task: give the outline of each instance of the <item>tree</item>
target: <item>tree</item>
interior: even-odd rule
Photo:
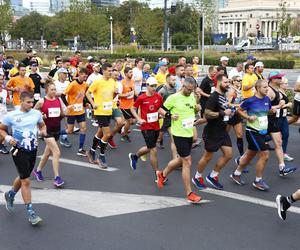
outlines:
[[[277,16],[279,20],[279,35],[282,37],[288,37],[289,33],[290,26],[292,21],[291,15],[288,13],[287,12],[287,2],[286,2],[282,0],[281,1],[279,4],[279,9],[277,15]]]
[[[290,29],[291,34],[294,36],[299,36],[300,34],[300,17],[293,19]]]
[[[12,24],[13,20],[13,12],[9,0],[4,0],[2,4],[1,6],[0,4],[0,39],[2,42],[5,41],[5,38]]]

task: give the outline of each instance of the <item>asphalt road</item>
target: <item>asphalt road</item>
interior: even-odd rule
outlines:
[[[20,199],[20,194],[17,195],[19,201],[12,216],[7,213],[3,204],[3,197],[0,198],[0,250],[59,249],[81,250],[118,249],[146,250],[161,249],[167,250],[198,249],[299,249],[298,234],[300,227],[300,203],[296,203],[293,212],[289,211],[287,221],[283,222],[278,217],[274,202],[277,193],[288,195],[299,187],[300,169],[292,175],[284,178],[279,177],[277,162],[273,151],[265,172],[265,179],[271,188],[269,192],[256,191],[251,184],[254,177],[254,163],[249,167],[251,172],[245,175],[246,185],[241,187],[232,182],[229,176],[235,167],[234,162],[230,162],[220,175],[220,180],[224,185],[224,192],[217,192],[211,189],[199,192],[205,201],[198,205],[187,204],[184,199],[184,194],[180,171],[175,171],[170,175],[168,184],[162,190],[158,190],[154,182],[154,175],[148,162],[140,162],[137,171],[130,170],[127,154],[144,144],[140,132],[133,131],[131,135],[133,143],[122,143],[117,135],[118,150],[107,149],[108,162],[114,171],[104,171],[86,166],[86,159],[76,155],[78,135],[70,136],[73,145],[70,149],[62,148],[62,158],[66,159],[61,165],[61,175],[66,181],[65,189],[55,190],[52,186],[52,176],[51,161],[47,165],[44,174],[47,180],[43,183],[32,182],[34,208],[44,220],[41,226],[33,227],[27,222],[25,208]],[[0,155],[0,191],[6,191],[17,174],[10,155]],[[293,164],[299,166],[300,160],[298,143],[300,136],[297,127],[291,127],[290,132],[289,153],[296,158]],[[170,158],[170,150],[166,148],[158,152],[160,168],[164,167]],[[202,155],[203,147],[193,150],[193,174],[195,171],[197,162]],[[90,125],[85,148],[89,147],[95,128]],[[219,154],[218,152],[207,168],[206,175],[210,171]],[[44,144],[41,140],[39,151],[39,155],[43,152]],[[66,162],[70,160],[75,161],[75,165]],[[234,144],[235,155],[237,156],[237,150]],[[232,136],[233,145],[236,139]],[[199,133],[203,130],[200,126]]]

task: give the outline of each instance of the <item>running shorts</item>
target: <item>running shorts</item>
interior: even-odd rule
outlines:
[[[268,150],[268,146],[266,143],[266,136],[268,135],[262,135],[257,132],[250,130],[246,129],[246,137],[248,144],[248,149],[254,151],[264,151]]]
[[[98,123],[99,127],[109,127],[110,121],[112,117],[111,115],[96,115],[95,117]]]
[[[36,150],[29,152],[25,151],[21,149],[17,149],[15,148],[12,152],[13,156],[12,157],[19,175],[20,179],[25,179],[30,177],[31,175],[31,173],[34,168],[36,160],[37,150]],[[15,156],[14,154],[15,150],[19,150],[18,151]]]
[[[181,137],[175,136],[173,135],[174,142],[177,150],[178,155],[181,157],[186,157],[190,155],[191,153],[192,146],[193,142],[193,137]]]
[[[232,147],[232,143],[230,138],[227,132],[218,136],[210,136],[203,134],[203,138],[205,149],[208,152],[216,152],[223,146]]]
[[[159,130],[143,130],[141,131],[145,141],[146,145],[148,149],[151,149],[156,147],[157,140],[159,135]]]

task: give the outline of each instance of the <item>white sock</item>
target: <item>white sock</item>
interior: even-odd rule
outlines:
[[[202,175],[202,174],[197,171],[195,175],[195,178],[197,179],[203,176]]]
[[[263,179],[261,178],[263,177],[256,177],[255,181],[258,182]]]
[[[236,170],[235,169],[234,175],[236,175],[240,176],[242,173],[240,171]]]
[[[217,177],[219,173],[213,170],[212,171],[210,174],[210,177],[215,178],[213,177]]]
[[[285,166],[285,164],[280,164],[279,166],[279,170],[282,170]]]

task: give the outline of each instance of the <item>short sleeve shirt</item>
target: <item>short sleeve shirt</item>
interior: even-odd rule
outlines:
[[[65,90],[63,94],[67,96],[68,103],[69,105],[73,105],[73,107],[67,110],[67,115],[70,116],[81,115],[85,113],[84,107],[83,106],[83,102],[87,88],[87,84],[86,82],[80,83],[76,80],[72,82],[71,82]]]
[[[160,129],[158,115],[158,111],[161,106],[162,106],[163,102],[163,100],[160,94],[156,93],[152,96],[148,96],[145,94],[140,95],[137,99],[133,106],[136,108],[140,108],[141,112],[141,118],[147,122],[145,123],[140,126],[141,130],[158,130]]]
[[[7,113],[3,120],[3,124],[7,126],[12,128],[12,135],[17,141],[17,147],[29,152],[36,150],[38,144],[37,137],[37,124],[41,123],[43,122],[42,115],[38,110],[32,109],[27,112],[23,112],[19,109],[18,109],[11,112]]]
[[[248,90],[244,91],[243,88],[243,87],[251,85],[257,81],[258,79],[256,75],[255,74],[249,75],[251,74],[245,74],[242,80],[242,95],[244,99],[254,96],[255,92],[255,91],[254,87]]]
[[[169,110],[170,110],[171,114],[178,114],[179,118],[176,121],[174,120],[171,121],[171,131],[172,135],[180,137],[184,137],[188,138],[193,137],[193,126],[195,118],[196,99],[192,93],[190,96],[186,96],[179,92],[177,93],[169,96],[165,102],[163,106]]]
[[[94,115],[97,115],[108,116],[112,115],[113,102],[115,91],[117,88],[117,82],[112,79],[106,80],[104,78],[100,78],[102,79],[95,80],[89,88],[88,91],[90,91],[93,95],[95,104],[98,106],[96,110],[94,110]]]
[[[243,102],[241,103],[240,107],[244,110],[246,111],[249,116],[255,116],[258,118],[253,122],[247,121],[247,125],[246,126],[259,132],[262,134],[266,134],[267,133],[268,125],[268,113],[271,108],[271,101],[269,97],[267,96],[260,98],[254,96],[252,97],[247,99]]]

